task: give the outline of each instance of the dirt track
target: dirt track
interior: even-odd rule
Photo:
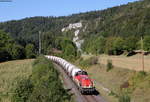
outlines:
[[[66,89],[70,90],[70,92],[74,94],[76,98],[76,101],[79,102],[107,102],[99,95],[98,91],[96,94],[92,95],[82,95],[79,91],[77,87],[73,81],[72,80],[67,74],[59,65],[55,64],[53,65],[55,65],[57,70],[62,74],[63,78],[63,82],[66,88]]]

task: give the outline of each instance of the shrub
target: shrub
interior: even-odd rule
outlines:
[[[14,59],[21,59],[25,58],[25,56],[24,47],[23,47],[20,45],[19,45],[16,43],[15,42],[7,33],[0,30],[0,62],[9,60]]]
[[[23,47],[19,45],[13,44],[11,50],[11,52],[9,52],[11,55],[12,59],[21,59],[25,58],[25,51]]]
[[[111,96],[115,96],[114,97],[118,98],[119,102],[130,102],[131,101],[131,97],[129,96],[127,92],[121,92],[121,94],[120,95],[112,91],[108,94]]]
[[[113,68],[112,60],[107,60],[107,67],[106,71],[108,72],[109,71]]]
[[[79,61],[79,65],[82,67],[89,67],[89,66],[98,64],[98,58],[96,57],[91,57],[85,60],[81,59]]]
[[[148,74],[144,71],[141,71],[138,73],[140,77],[144,77]]]
[[[143,41],[144,43],[144,50],[149,51],[150,51],[150,36],[145,36]]]
[[[0,48],[0,62],[10,60],[11,59],[11,55],[5,50],[1,50]]]
[[[41,56],[33,63],[33,69],[32,74],[28,79],[24,79],[18,82],[17,86],[14,91],[13,100],[15,102],[67,102],[71,99],[71,95],[69,95],[65,89],[64,89],[62,84],[59,78],[59,75],[57,71],[54,67],[52,63],[47,59]]]
[[[119,96],[119,102],[130,102],[131,100],[130,96],[126,94],[121,94],[123,95]]]
[[[14,91],[14,96],[13,94],[12,100],[15,102],[26,102],[31,94],[33,89],[33,85],[30,79],[21,79],[20,81],[19,79],[16,87]]]
[[[27,59],[28,58],[35,58],[36,56],[34,49],[35,49],[33,44],[29,44],[27,45],[26,45],[25,49]]]
[[[109,96],[111,96],[118,97],[118,96],[115,92],[111,91],[109,94]]]

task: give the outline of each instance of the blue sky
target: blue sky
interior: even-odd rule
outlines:
[[[115,6],[123,4],[127,4],[129,2],[133,2],[138,0],[12,0],[12,2],[0,2],[0,22],[10,20],[16,20],[21,19],[26,17],[41,16],[65,16],[76,13],[89,11],[98,10],[106,9],[106,8]]]

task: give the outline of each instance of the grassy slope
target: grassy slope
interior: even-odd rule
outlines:
[[[150,102],[150,97],[149,99],[150,93],[150,74],[148,71],[147,74],[145,77],[141,77],[139,74],[139,72],[134,71],[124,67],[125,68],[122,68],[114,67],[114,69],[108,72],[106,72],[106,66],[102,65],[97,65],[91,66],[91,67],[86,69],[88,73],[89,73],[91,78],[95,80],[96,83],[95,84],[97,89],[98,89],[102,96],[103,96],[110,102],[118,102],[117,98],[112,97],[114,96],[109,96],[107,92],[103,90],[100,84],[118,94],[119,94],[120,90],[120,87],[124,82],[129,81],[130,83],[130,84],[129,88],[133,89],[134,87],[134,90],[132,90],[131,97],[131,99],[135,102]],[[83,58],[87,58],[90,56],[87,56]],[[135,56],[134,56],[135,58],[137,57]]]
[[[99,63],[106,65],[107,64],[107,60],[112,60],[113,65],[120,68],[128,69],[138,71],[142,71],[142,56],[139,54],[129,57],[123,56],[125,55],[117,56],[110,56],[106,55],[102,54],[104,55],[100,55],[98,56],[99,60]],[[149,69],[150,63],[150,55],[146,56],[144,56],[145,70],[146,71],[150,71],[150,67]],[[83,55],[83,58],[86,59],[94,55]]]
[[[96,65],[94,66],[90,67],[92,68],[87,69],[87,71],[92,79],[95,81],[96,88],[98,89],[102,96],[106,97],[104,98],[108,100],[108,102],[118,102],[117,98],[115,98],[112,96],[107,95],[109,94],[109,93],[103,90],[101,86],[100,87],[99,83],[110,90],[118,93],[120,88],[120,85],[126,81],[128,80],[129,76],[131,76],[132,73],[129,72],[131,71],[124,69],[115,68],[109,72],[106,72],[106,67],[101,65],[102,66]]]
[[[107,64],[107,60],[110,59],[113,61],[113,65],[120,68],[127,68],[132,70],[141,71],[142,69],[142,58],[141,54],[138,54],[130,57],[128,57],[121,55],[123,56],[113,56],[103,55],[99,56],[100,63],[107,65],[105,64]],[[144,58],[145,62],[144,60],[145,66],[145,71],[150,71],[150,67],[149,69],[150,63],[150,55],[146,56],[144,56]]]
[[[29,60],[22,60],[10,61],[2,63],[0,63],[0,102],[9,102],[11,101],[9,96],[10,96],[11,93],[10,90],[15,83],[15,81],[17,78],[18,77],[27,77],[31,74],[32,70],[32,64],[33,60],[31,59],[27,59]]]

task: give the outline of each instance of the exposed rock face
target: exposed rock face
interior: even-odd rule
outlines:
[[[77,30],[73,33],[75,33],[75,36],[79,36],[78,35],[80,31],[81,30]]]
[[[74,29],[75,29],[73,40],[73,42],[77,45],[75,46],[79,49],[77,50],[82,52],[81,48],[81,44],[85,41],[83,39],[79,39],[80,28],[82,28],[83,27],[81,22],[80,22],[78,23],[69,24],[69,26],[64,28],[63,27],[61,31],[63,31],[61,32],[68,31]]]
[[[65,28],[64,28],[61,30],[62,32],[67,31],[73,29],[77,29],[82,27],[82,23],[81,22],[77,23],[69,24],[69,26]]]

